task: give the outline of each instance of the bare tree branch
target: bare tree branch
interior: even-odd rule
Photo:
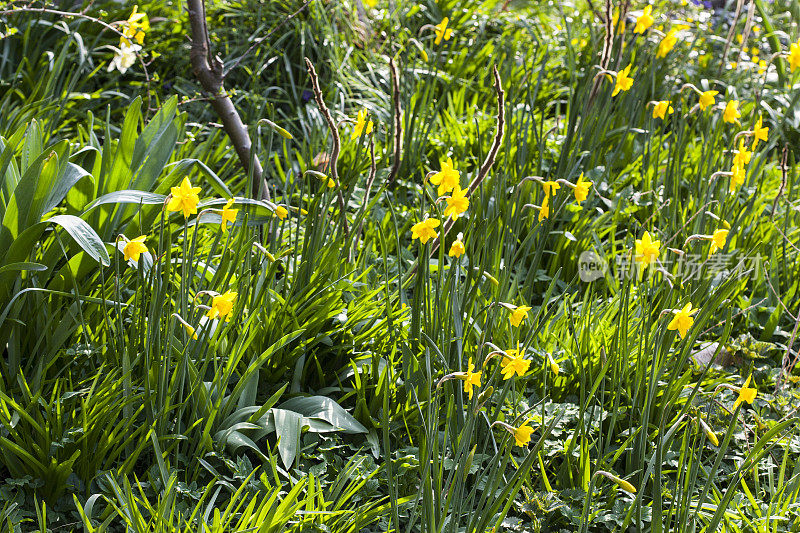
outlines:
[[[260,162],[256,155],[252,153],[252,143],[247,129],[233,103],[224,88],[223,62],[218,56],[212,57],[207,25],[204,0],[186,0],[191,30],[191,46],[190,57],[194,73],[204,90],[212,95],[211,103],[235,149],[244,168],[252,177],[252,187],[254,196],[259,196],[264,199],[269,199],[269,193]]]

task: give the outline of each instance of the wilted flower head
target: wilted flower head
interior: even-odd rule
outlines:
[[[106,71],[110,72],[116,69],[123,75],[135,62],[137,57],[136,53],[142,49],[138,44],[129,45],[131,44],[121,43],[119,48],[113,48],[116,52],[108,66]]]

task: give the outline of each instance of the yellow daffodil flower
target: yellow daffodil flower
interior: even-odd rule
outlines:
[[[440,161],[441,170],[432,175],[430,180],[433,185],[438,185],[438,195],[441,196],[452,190],[459,185],[460,171],[456,170],[452,161],[452,158],[448,158],[446,161]]]
[[[447,27],[449,22],[449,17],[444,17],[439,24],[435,26],[435,31],[436,37],[434,43],[435,45],[439,45],[443,40],[450,40],[453,30]]]
[[[123,255],[125,260],[132,260],[137,263],[142,253],[146,253],[148,249],[144,242],[146,238],[145,234],[128,241],[123,248]]]
[[[651,13],[652,13],[652,6],[648,5],[644,8],[642,15],[637,18],[636,23],[634,30],[633,30],[635,34],[640,34],[645,32],[654,22],[654,18]]]
[[[145,36],[145,32],[149,31],[150,27],[149,21],[146,12],[138,12],[138,5],[135,5],[132,13],[125,23],[123,31],[123,37],[121,37],[120,42],[128,45],[132,45],[131,38],[140,45],[143,45]]]
[[[539,222],[549,217],[550,210],[549,205],[549,196],[545,194],[544,200],[543,198],[542,204],[539,210],[538,219]]]
[[[729,123],[739,123],[738,119],[742,116],[739,110],[739,100],[729,100],[726,104],[723,114],[723,118],[724,122]]]
[[[678,330],[682,338],[685,338],[689,328],[691,327],[694,321],[693,315],[697,313],[700,309],[692,309],[692,303],[687,303],[681,310],[673,311],[675,315],[666,328],[669,330]]]
[[[224,294],[213,296],[211,307],[206,314],[207,317],[211,319],[226,317],[227,315],[226,321],[230,320],[230,314],[233,308],[235,300],[237,296],[237,292],[226,291]]]
[[[729,229],[718,229],[713,232],[709,254],[710,255],[714,254],[717,251],[723,249],[727,241],[729,233]]]
[[[463,233],[459,233],[456,240],[452,243],[448,255],[451,257],[458,258],[465,253],[465,247],[463,243]]]
[[[768,136],[769,128],[763,125],[760,115],[753,129],[753,141],[752,148],[754,151],[757,146],[759,141],[767,142]]]
[[[615,33],[621,36],[625,33],[626,27],[626,22],[624,18],[620,20],[620,14],[618,10],[615,10],[612,15],[612,25],[615,29]]]
[[[506,355],[501,358],[500,364],[502,369],[501,372],[504,380],[508,380],[516,373],[520,378],[528,371],[531,361],[524,358],[524,349],[520,351],[519,344],[516,350],[512,349],[506,351]]]
[[[533,432],[533,428],[528,425],[530,421],[525,421],[522,425],[514,429],[513,434],[515,441],[516,446],[524,447],[529,443],[531,439],[531,435]]]
[[[664,100],[656,103],[653,109],[653,113],[652,114],[653,118],[659,118],[663,120],[667,114],[673,114],[675,109],[671,106],[669,101]]]
[[[277,217],[281,220],[285,220],[287,218],[288,214],[288,210],[285,206],[277,205],[274,212]]]
[[[556,191],[560,189],[560,184],[556,181],[550,180],[542,182],[542,185],[544,189],[546,196],[553,196]]]
[[[471,401],[473,394],[473,387],[481,387],[481,379],[482,371],[474,372],[474,366],[471,358],[469,358],[467,371],[461,378],[464,382],[464,391],[468,393],[468,397]]]
[[[460,215],[467,211],[469,204],[469,199],[466,195],[466,190],[461,189],[457,183],[452,192],[452,195],[446,199],[447,207],[444,213],[445,217],[449,216],[455,221]]]
[[[420,222],[419,222],[412,226],[412,239],[419,239],[422,245],[426,244],[428,240],[437,238],[438,234],[434,229],[439,226],[440,222],[438,219],[432,218],[427,218]]]
[[[697,418],[698,421],[702,429],[711,443],[715,446],[719,446],[719,441],[716,435],[706,423],[701,418]]]
[[[743,168],[748,165],[752,157],[752,152],[747,149],[744,144],[744,139],[740,139],[739,144],[739,150],[735,153],[733,162],[735,166],[736,165]]]
[[[736,191],[740,187],[744,184],[746,176],[746,172],[744,167],[736,164],[733,164],[731,172],[731,178],[729,187],[729,191],[732,193]]]
[[[167,211],[171,212],[182,211],[185,218],[197,213],[197,206],[199,202],[199,197],[198,193],[201,191],[201,187],[193,187],[187,176],[182,181],[179,187],[171,187],[171,198],[167,205]]]
[[[221,227],[223,233],[227,233],[228,229],[228,222],[235,223],[236,218],[239,210],[237,209],[230,209],[234,202],[233,197],[226,202],[221,212]]]
[[[186,323],[182,323],[182,325],[187,332],[194,340],[198,340],[198,336],[194,327]]]
[[[633,82],[633,78],[629,76],[632,65],[630,64],[622,70],[616,74],[615,85],[614,89],[612,93],[612,97],[616,96],[619,92],[624,91],[628,91],[632,86]]]
[[[586,200],[591,186],[594,183],[585,179],[582,172],[575,184],[573,191],[577,202],[580,203]]]
[[[645,268],[656,261],[659,258],[661,241],[653,241],[650,236],[648,231],[645,232],[642,238],[635,241],[635,262],[639,263],[641,269]]]
[[[739,390],[737,399],[733,407],[735,410],[739,405],[740,403],[745,402],[752,405],[753,402],[756,397],[757,393],[757,389],[749,387],[752,376],[751,374],[746,380],[743,386]]]
[[[525,318],[527,318],[528,311],[532,309],[530,306],[516,306],[511,312],[509,319],[513,327],[518,327]]]
[[[708,90],[701,93],[699,99],[699,104],[700,108],[704,111],[708,107],[715,103],[715,96],[720,92],[714,90]]]
[[[670,29],[660,43],[657,50],[656,58],[664,58],[674,47],[678,41],[677,36],[678,28],[674,28]]]
[[[800,39],[796,42],[790,44],[790,50],[788,55],[788,59],[790,67],[790,70],[793,74],[800,66]]]
[[[365,108],[358,111],[356,119],[356,123],[352,133],[351,134],[351,140],[358,139],[362,134],[366,127],[366,134],[369,135],[373,130],[373,123],[371,120],[367,121],[368,112]]]
[[[174,312],[172,316],[176,318],[186,331],[194,340],[198,340],[198,336],[194,327],[186,322],[181,316]]]
[[[550,354],[547,354],[547,357],[550,368],[554,375],[559,375],[560,369],[558,365],[551,356]]]

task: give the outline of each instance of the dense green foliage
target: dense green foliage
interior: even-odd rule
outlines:
[[[800,531],[800,353],[800,193],[796,162],[800,156],[800,3],[707,3],[655,0],[648,28],[644,2],[633,2],[624,21],[605,23],[603,2],[523,2],[491,0],[207,2],[211,45],[226,67],[225,87],[248,128],[270,190],[269,199],[252,199],[251,182],[191,70],[188,17],[183,4],[148,0],[136,6],[104,0],[85,4],[0,2],[0,521],[7,531],[331,531],[477,532],[496,531]],[[436,185],[449,158],[469,196],[469,208],[453,221],[447,211],[458,193]],[[342,145],[338,161],[330,161],[334,137],[315,98],[304,58],[311,59]],[[186,217],[174,206],[185,178],[200,189],[197,210]],[[432,240],[416,239],[424,220],[440,220]],[[364,109],[374,128],[357,128],[356,114]],[[701,92],[718,91],[708,108],[698,103]],[[633,83],[614,94],[627,66]],[[140,235],[145,247],[131,257],[129,243]],[[641,250],[652,236],[659,257]]]

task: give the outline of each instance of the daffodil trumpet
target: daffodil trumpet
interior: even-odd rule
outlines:
[[[719,446],[719,441],[717,436],[704,420],[700,417],[692,417],[697,423],[699,427],[706,435],[709,441],[715,446]]]
[[[530,420],[526,419],[523,423],[516,427],[501,421],[496,421],[491,424],[491,427],[499,426],[507,430],[515,441],[516,446],[524,447],[530,442],[533,429],[529,424]]]
[[[172,316],[177,319],[187,332],[194,340],[198,340],[198,335],[195,328],[187,322],[177,313],[173,313]]]

